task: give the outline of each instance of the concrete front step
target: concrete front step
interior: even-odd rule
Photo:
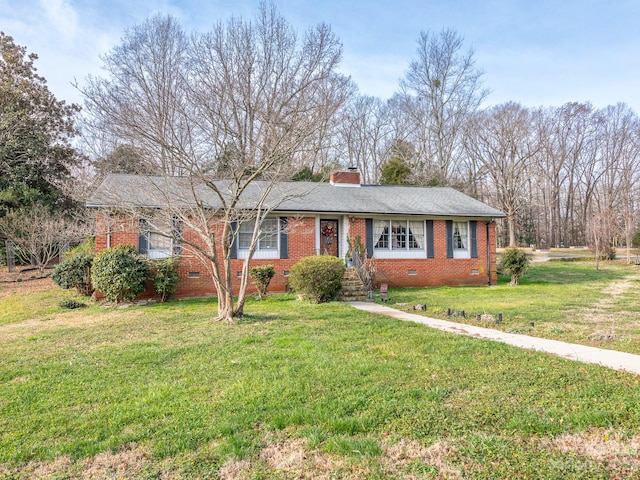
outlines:
[[[368,295],[355,269],[351,268],[346,270],[343,279],[343,283],[342,290],[339,297],[339,300],[344,302],[357,301],[365,301],[368,299]]]

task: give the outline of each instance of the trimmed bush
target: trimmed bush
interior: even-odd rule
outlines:
[[[151,272],[152,281],[155,291],[159,294],[161,302],[165,302],[176,292],[179,283],[178,260],[176,257],[170,257],[165,259],[152,261]]]
[[[266,296],[268,287],[272,278],[274,277],[276,273],[275,268],[271,265],[263,265],[254,267],[249,270],[249,276],[253,279],[257,289],[260,300],[261,300]]]
[[[92,269],[92,280],[94,287],[104,294],[107,300],[118,303],[124,301],[131,301],[140,293],[144,291],[148,272],[148,267],[146,259],[137,253],[135,248],[131,245],[119,245],[99,252],[95,257]]]
[[[84,252],[80,252],[68,257],[56,266],[52,275],[52,279],[54,283],[62,288],[67,289],[75,288],[79,294],[86,296],[91,296],[93,289],[91,277],[92,266],[94,258],[93,254]]]
[[[530,261],[526,255],[524,250],[514,247],[510,247],[505,249],[500,263],[500,267],[503,272],[511,275],[511,280],[510,285],[517,286],[519,282],[519,278],[526,273],[529,267]]]
[[[336,299],[342,288],[342,280],[346,268],[342,260],[334,256],[323,255],[303,258],[291,268],[289,279],[290,286],[303,298],[313,303],[322,303],[331,301]]]

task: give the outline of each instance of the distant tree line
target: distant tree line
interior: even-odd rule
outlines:
[[[415,120],[419,116],[407,111],[415,97],[408,99],[399,94],[386,103],[373,99],[358,99],[352,104],[362,122],[351,122],[351,130],[343,138],[346,158],[360,169],[368,182],[428,185],[451,185],[505,212],[507,216],[500,228],[500,244],[505,245],[535,245],[540,248],[594,245],[597,241],[604,246],[631,246],[637,234],[640,217],[640,122],[636,113],[623,103],[598,110],[588,103],[569,103],[558,107],[528,108],[513,102],[465,112],[459,133],[452,137],[446,155],[435,155],[425,146],[438,145],[435,139],[426,142],[424,123]],[[357,143],[360,138],[375,138],[375,142]],[[377,149],[365,148],[375,144]]]

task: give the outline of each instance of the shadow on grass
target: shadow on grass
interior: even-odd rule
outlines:
[[[274,309],[283,308],[287,309],[289,305],[295,297],[288,294],[271,294],[261,301],[254,295],[249,296],[245,305],[243,316],[234,319],[234,323],[243,325],[250,324],[264,323],[280,319],[281,315],[271,313]],[[206,297],[183,297],[164,303],[153,304],[153,308],[166,309],[170,309],[178,307],[183,311],[199,311],[205,308],[213,312],[217,312],[218,298],[213,296]],[[237,297],[233,300],[237,303]]]
[[[251,313],[244,313],[242,317],[234,318],[234,323],[241,325],[255,324],[260,323],[265,323],[277,320],[279,317],[273,314]]]

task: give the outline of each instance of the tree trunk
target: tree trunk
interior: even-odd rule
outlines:
[[[512,247],[516,246],[515,224],[515,218],[511,214],[508,219],[509,239],[509,246]]]
[[[227,321],[232,322],[234,317],[233,292],[225,291],[218,291],[218,315],[216,320],[221,321]]]

